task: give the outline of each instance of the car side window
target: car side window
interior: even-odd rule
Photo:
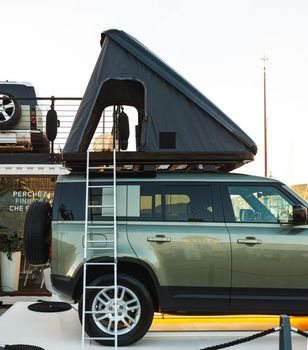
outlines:
[[[94,187],[89,189],[89,197],[88,220],[92,221],[113,220],[114,210],[114,198],[113,189],[111,184],[104,186],[104,184],[95,184],[99,187]],[[117,201],[116,205],[117,211],[117,216],[122,218],[126,216],[126,185],[117,185],[116,191]]]
[[[272,223],[288,223],[292,216],[293,205],[296,204],[275,186],[249,185],[237,185],[235,186],[228,186],[228,192],[231,202],[234,215],[234,221],[239,222],[249,222]]]
[[[170,221],[209,222],[213,221],[213,213],[212,192],[210,186],[196,185],[189,185],[171,186],[166,185],[164,193],[164,198],[166,210],[165,211],[165,217],[166,221]]]
[[[195,185],[188,185],[184,184],[178,185],[148,184],[142,184],[140,190],[140,220],[151,221],[158,221],[195,222],[208,222],[213,221],[213,212],[212,193],[211,186]]]
[[[58,220],[69,221],[80,221],[84,220],[85,216],[85,211],[84,207],[85,199],[85,183],[74,183],[58,184],[56,193],[61,193],[61,196],[57,197],[54,203],[54,211],[58,216]]]
[[[139,196],[140,196],[139,212],[135,213],[139,216],[140,220],[149,221],[163,221],[163,205],[162,200],[163,196],[162,192],[163,188],[160,184],[142,184],[140,187]]]

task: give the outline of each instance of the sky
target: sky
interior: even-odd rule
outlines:
[[[221,109],[257,143],[259,150],[254,162],[239,168],[238,172],[264,176],[263,119],[263,64],[261,59],[265,54],[268,59],[266,70],[267,76],[268,156],[268,171],[274,177],[288,184],[308,183],[307,145],[308,133],[308,39],[308,0],[302,0],[85,0],[0,0],[1,8],[5,9],[0,22],[2,41],[0,72],[0,80],[29,81],[35,86],[41,96],[82,96],[86,87],[100,51],[100,35],[102,31],[115,28],[125,31],[136,38],[171,66]]]

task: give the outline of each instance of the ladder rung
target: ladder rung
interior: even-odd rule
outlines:
[[[105,166],[89,166],[89,168],[87,169],[91,170],[106,169]]]
[[[112,243],[113,245],[114,241],[102,240],[87,240],[87,242],[88,244],[93,243]]]
[[[89,185],[88,188],[112,188],[113,190],[114,187],[110,185],[105,185],[107,186],[103,185]]]
[[[98,262],[94,263],[92,262],[90,263],[86,262],[85,265],[94,265],[94,266],[98,265],[107,266],[116,265],[116,263],[112,262],[114,263],[106,263]]]
[[[89,225],[91,226],[87,226],[87,228],[113,228],[116,226],[114,225],[99,225],[97,226],[93,225]]]
[[[112,286],[108,285],[110,286],[85,286],[86,289],[100,289],[109,288]]]
[[[99,314],[104,313],[99,311],[99,310],[95,311],[85,311],[85,314]],[[109,285],[108,287],[110,287]]]
[[[113,247],[87,247],[88,250],[112,250],[115,248]]]
[[[113,338],[109,337],[86,337],[83,339],[88,340],[115,340],[114,336]]]
[[[114,205],[88,205],[88,208],[114,208]]]

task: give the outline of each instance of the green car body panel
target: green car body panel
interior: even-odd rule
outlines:
[[[295,205],[301,205],[307,208],[307,203],[278,181],[259,177],[236,174],[204,173],[170,173],[159,173],[153,178],[130,177],[117,179],[118,222],[117,227],[117,248],[119,260],[131,264],[131,273],[140,266],[146,269],[155,287],[160,310],[167,312],[194,314],[232,313],[292,311],[299,314],[305,313],[303,307],[294,305],[301,300],[303,306],[308,308],[308,224],[294,225],[290,220],[282,221],[274,218],[285,215],[285,211]],[[69,280],[80,280],[80,271],[82,270],[84,249],[83,244],[85,228],[84,219],[85,177],[77,175],[59,176],[57,184],[52,225],[52,273],[57,288],[56,280],[60,276]],[[212,202],[206,209],[211,216],[211,221],[195,219],[181,219],[173,220],[173,211],[182,215],[191,215],[191,202],[186,198],[190,193],[192,197],[199,191],[210,194]],[[72,202],[79,198],[80,213],[79,217],[63,219],[63,205],[71,205],[62,198],[66,196]],[[111,239],[112,233],[105,229],[94,228],[89,232],[92,239]],[[254,203],[267,207],[254,214],[253,222],[245,222],[245,216],[253,212]],[[108,250],[104,253],[93,250],[92,255],[93,260],[103,260],[109,257]],[[91,179],[93,184],[111,184],[111,178],[100,177]],[[91,223],[102,224],[110,223],[111,218],[103,217]],[[73,188],[78,184],[79,195],[71,199]],[[277,202],[273,210],[268,203],[269,200]],[[188,192],[180,195],[181,189],[188,187]],[[70,296],[76,296],[75,291],[70,291]],[[105,248],[109,243],[101,243]],[[241,195],[241,199],[232,199]],[[177,197],[177,203],[171,203]],[[70,208],[65,208],[66,215]],[[140,214],[143,209],[144,217]]]

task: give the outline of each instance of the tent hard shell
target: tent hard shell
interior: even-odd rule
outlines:
[[[257,151],[257,146],[245,132],[208,99],[187,81],[138,41],[123,31],[115,30],[109,30],[102,33],[101,38],[101,52],[76,115],[74,122],[63,151],[64,159],[69,154],[84,152],[88,149],[104,109],[109,106],[127,105],[136,107],[138,114],[138,124],[136,128],[136,152],[143,152],[168,153],[172,159],[172,154],[181,153],[189,155],[195,153],[207,155],[214,154],[220,159],[233,157],[237,159],[237,166],[252,160]]]

